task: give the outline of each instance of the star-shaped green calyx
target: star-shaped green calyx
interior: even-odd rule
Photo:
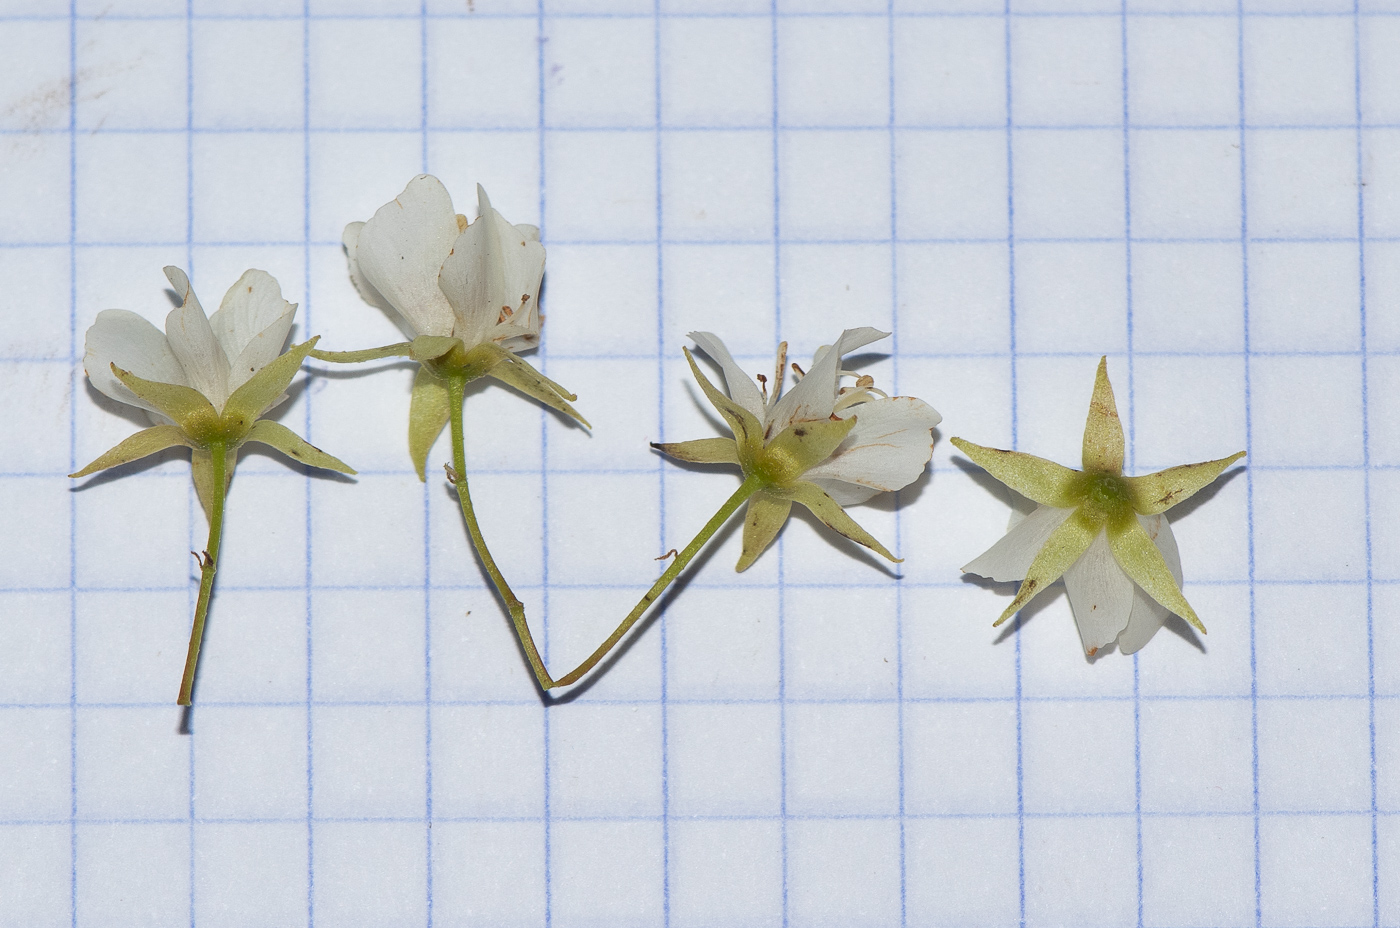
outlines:
[[[1182,617],[1203,634],[1207,630],[1182,593],[1173,568],[1164,557],[1165,543],[1146,527],[1161,525],[1154,519],[1214,481],[1228,467],[1246,454],[1242,452],[1220,459],[1176,467],[1139,477],[1123,476],[1124,437],[1104,357],[1099,364],[1083,438],[1081,472],[1029,454],[980,446],[956,437],[950,440],[967,456],[1007,486],[1040,505],[1036,512],[1014,527],[1001,542],[963,569],[999,580],[1024,578],[1016,595],[994,624],[999,626],[1060,577],[1072,569],[1085,587],[1083,616],[1072,587],[1071,599],[1086,647],[1091,655],[1126,628],[1133,605],[1132,584],[1165,609]],[[1108,557],[1092,557],[1091,548],[1106,543]],[[1124,586],[1114,574],[1114,565],[1132,583]],[[1154,628],[1133,638],[1139,648]],[[1101,604],[1110,600],[1116,605],[1099,613]],[[1176,561],[1174,540],[1170,546],[1171,560]]]

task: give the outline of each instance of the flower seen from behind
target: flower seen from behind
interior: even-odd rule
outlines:
[[[127,438],[71,477],[81,477],[181,445],[191,448],[192,479],[210,524],[208,544],[199,559],[201,581],[178,703],[190,706],[221,543],[226,493],[236,464],[238,449],[247,442],[263,443],[306,465],[353,474],[353,470],[336,458],[311,445],[283,425],[260,417],[287,397],[285,391],[316,342],[316,337],[282,352],[297,308],[283,299],[277,281],[261,270],[248,270],[226,293],[218,311],[207,317],[182,269],[167,266],[164,272],[182,303],[166,317],[164,334],[139,315],[123,310],[103,310],[87,332],[84,365],[93,387],[113,399],[144,409],[155,425]]]
[[[1100,360],[1083,438],[1081,472],[1029,454],[988,448],[954,437],[952,443],[1000,481],[1038,505],[1032,513],[1012,525],[1007,535],[962,570],[998,581],[1022,581],[1018,593],[994,624],[999,626],[1062,576],[1084,649],[1090,657],[1114,641],[1125,655],[1141,649],[1174,612],[1204,634],[1206,629],[1181,592],[1182,573],[1176,542],[1164,513],[1208,485],[1245,453],[1135,477],[1123,476],[1124,437],[1104,359]]]
[[[733,438],[713,438],[653,445],[665,454],[687,462],[736,464],[755,489],[746,504],[742,551],[736,570],[745,571],[777,536],[795,503],[803,505],[831,529],[895,562],[899,560],[849,516],[842,507],[866,501],[877,493],[897,490],[913,482],[923,471],[932,453],[932,429],[942,419],[932,407],[914,397],[890,397],[874,387],[874,379],[840,369],[841,357],[888,334],[869,327],[845,330],[835,344],[818,350],[810,370],[800,376],[794,388],[783,393],[787,343],[780,345],[773,380],[759,374],[757,384],[737,365],[721,340],[708,332],[692,332],[689,337],[722,369],[728,394],[719,391],[701,371],[688,349],[685,353],[697,382],[731,429]],[[854,386],[841,387],[841,377],[857,378]]]
[[[231,476],[238,448],[248,441],[265,444],[304,464],[353,474],[346,464],[309,444],[279,423],[260,417],[287,397],[285,391],[317,339],[283,350],[297,307],[283,300],[277,280],[262,270],[248,270],[226,293],[218,310],[208,318],[182,270],[172,266],[164,271],[182,304],[166,316],[164,333],[135,312],[113,309],[101,311],[87,333],[84,366],[92,385],[109,398],[143,409],[155,425],[130,437],[72,476],[80,477],[137,460],[177,444],[191,448],[195,484],[207,514],[212,496],[209,473],[211,448],[217,444],[226,450],[226,474]]]
[[[450,195],[436,176],[420,175],[412,179],[400,195],[379,209],[369,221],[349,223],[343,235],[350,276],[362,299],[386,312],[410,340],[400,352],[421,363],[412,392],[409,435],[411,455],[421,480],[425,475],[426,455],[450,419],[449,380],[490,376],[587,425],[569,403],[577,397],[538,372],[516,353],[538,346],[542,319],[537,303],[546,255],[536,226],[510,224],[492,207],[485,191],[478,185],[478,218],[471,222],[455,212]],[[388,350],[326,354],[328,360],[359,360],[387,356]]]

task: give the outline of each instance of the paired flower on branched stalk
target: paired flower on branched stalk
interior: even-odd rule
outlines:
[[[1142,649],[1173,612],[1204,634],[1205,627],[1180,590],[1182,575],[1177,545],[1164,513],[1205,487],[1245,454],[1172,468],[1139,477],[1123,477],[1124,437],[1104,358],[1100,360],[1083,438],[1081,472],[1026,453],[981,447],[956,437],[950,440],[972,460],[1009,487],[1039,505],[1019,521],[1014,514],[1008,534],[962,570],[998,581],[1022,581],[1018,593],[994,624],[999,626],[1062,576],[1084,649],[1089,658],[1114,641],[1123,654]]]
[[[449,194],[435,177],[421,174],[367,222],[348,225],[344,237],[351,278],[363,299],[388,313],[411,341],[364,351],[311,353],[318,359],[346,363],[405,356],[420,363],[411,397],[409,449],[420,479],[425,478],[426,455],[446,424],[450,423],[453,461],[445,470],[455,488],[472,543],[509,613],[520,644],[542,690],[575,682],[597,664],[622,638],[728,518],[749,500],[742,570],[776,537],[795,501],[806,506],[837,531],[893,560],[893,556],[840,509],[880,491],[898,489],[919,476],[931,454],[931,428],[939,415],[917,399],[884,397],[866,377],[850,388],[839,387],[841,356],[884,335],[872,329],[849,330],[835,345],[820,352],[810,373],[782,398],[783,358],[769,396],[742,375],[719,339],[701,332],[693,337],[724,369],[733,400],[718,392],[691,363],[704,389],[734,430],[735,439],[712,439],[656,447],[684,460],[738,464],[746,477],[741,487],[677,557],[615,631],[584,663],[556,681],[546,670],[530,631],[524,609],[492,557],[474,512],[465,465],[462,401],[466,382],[490,376],[587,425],[569,403],[577,399],[515,354],[538,344],[541,320],[537,301],[546,257],[536,227],[507,223],[478,186],[479,216],[472,223],[454,212]]]
[[[190,705],[221,540],[225,501],[240,446],[249,442],[263,443],[306,465],[352,474],[350,466],[304,441],[284,425],[260,417],[286,398],[285,392],[317,338],[281,351],[291,329],[296,306],[283,300],[278,282],[264,271],[248,270],[225,294],[219,310],[207,318],[182,269],[167,267],[164,271],[182,304],[167,315],[164,335],[143,317],[125,310],[103,310],[86,333],[84,365],[93,387],[114,400],[142,408],[155,425],[131,436],[71,476],[79,477],[138,460],[176,445],[190,448],[193,481],[211,527],[205,552],[196,555],[201,567],[201,583],[178,703]]]

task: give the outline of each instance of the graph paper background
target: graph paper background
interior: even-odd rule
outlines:
[[[0,926],[787,925],[1400,926],[1400,5],[1315,0],[645,0],[288,0],[0,2],[0,520]],[[247,266],[270,270],[300,307],[297,332],[341,349],[396,341],[396,332],[349,287],[339,236],[425,170],[440,175],[467,214],[478,180],[512,221],[539,223],[549,250],[543,369],[578,393],[590,435],[497,388],[468,396],[469,464],[485,527],[558,669],[584,655],[734,487],[733,477],[665,464],[644,443],[713,435],[679,355],[689,329],[713,329],[757,372],[783,337],[801,360],[848,325],[892,330],[863,369],[945,414],[931,475],[857,517],[908,560],[895,572],[797,518],[751,572],[736,576],[733,530],[599,682],[568,703],[542,706],[440,478],[419,484],[404,452],[409,370],[317,372],[280,418],[361,470],[356,481],[323,478],[254,452],[240,462],[191,735],[180,734],[175,697],[205,529],[184,461],[172,456],[73,488],[66,476],[138,425],[81,377],[82,332],[103,307],[164,316],[162,264],[185,266],[208,307]],[[1074,463],[1096,357],[1106,352],[1128,428],[1134,473],[1249,449],[1249,465],[1174,514],[1191,598],[1212,632],[1200,643],[1166,629],[1140,656],[1084,662],[1062,592],[1003,635],[989,628],[1008,594],[963,581],[957,568],[1002,534],[1009,500],[948,449],[953,433]]]

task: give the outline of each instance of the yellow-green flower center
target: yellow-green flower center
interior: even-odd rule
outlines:
[[[744,469],[746,473],[759,477],[767,486],[786,487],[795,482],[813,464],[802,461],[786,446],[771,444],[757,451],[750,465]]]
[[[1096,524],[1119,524],[1131,518],[1134,512],[1127,484],[1121,476],[1104,472],[1082,474],[1074,495],[1078,498],[1080,510]]]
[[[190,439],[206,448],[216,444],[221,444],[227,447],[235,447],[242,442],[254,425],[246,416],[238,413],[219,413],[209,406],[187,417],[180,425]]]
[[[455,344],[445,353],[437,357],[423,360],[424,366],[432,373],[442,379],[452,379],[460,377],[469,382],[483,376],[507,357],[506,353],[495,344],[485,343],[477,345],[469,349],[458,339],[452,339]]]

